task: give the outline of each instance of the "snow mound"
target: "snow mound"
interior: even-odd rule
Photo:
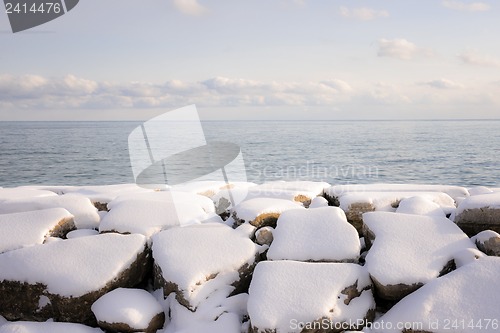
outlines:
[[[468,234],[472,236],[484,230],[492,230],[496,232],[500,232],[500,192],[492,192],[494,193],[475,195],[464,199],[459,205],[453,218],[456,223]]]
[[[364,232],[365,240],[373,244],[366,257],[366,267],[379,291],[381,297],[389,299],[398,299],[422,285],[438,277],[448,264],[453,260],[458,252],[465,249],[476,249],[474,245],[466,235],[451,221],[445,217],[425,216],[384,212],[371,212],[364,214]]]
[[[445,217],[446,215],[441,207],[436,203],[426,198],[417,196],[401,200],[396,211],[398,213],[434,216],[440,216]]]
[[[440,333],[453,332],[462,333],[475,332],[498,332],[500,313],[498,302],[500,298],[500,288],[498,288],[498,277],[500,273],[500,258],[494,257],[484,257],[460,268],[446,275],[427,284],[402,300],[373,324],[372,332],[403,332],[396,328],[397,323],[404,323],[414,331]],[[389,326],[387,322],[392,324],[392,330]]]
[[[89,199],[80,195],[69,195],[56,196],[58,195],[31,198],[23,198],[6,200],[1,203],[0,208],[0,214],[16,213],[54,208],[63,208],[70,212],[74,217],[74,221],[77,228],[95,228],[98,226],[100,219],[97,210]]]
[[[93,229],[78,229],[80,230],[75,230],[70,232],[66,235],[67,239],[72,239],[77,238],[90,236],[94,236],[99,234],[98,231],[97,231]]]
[[[78,324],[69,323],[51,322],[30,322],[20,321],[16,322],[8,323],[0,327],[0,333],[69,333],[67,332],[76,333],[104,333],[101,329],[89,327],[84,325]]]
[[[338,263],[309,263],[290,261],[260,262],[255,269],[249,291],[248,310],[253,331],[258,333],[271,332],[279,333],[302,332],[303,328],[312,328],[313,322],[326,319],[332,329],[342,324],[346,324],[367,318],[371,321],[374,311],[375,305],[371,289],[370,277],[364,268],[356,264]],[[344,329],[360,329],[353,327],[340,326]]]
[[[480,195],[485,194],[493,193],[494,191],[486,187],[482,186],[479,186],[471,188],[468,189],[470,196]]]
[[[17,187],[19,188],[0,188],[0,202],[11,200],[28,199],[40,197],[57,196],[54,192],[43,190],[27,188]]]
[[[287,200],[271,198],[253,198],[255,199],[246,200],[239,204],[233,208],[233,218],[239,223],[243,223],[248,222],[257,227],[269,225],[273,226],[281,213],[287,210],[294,209],[306,209],[299,203]]]
[[[67,210],[60,208],[54,208],[45,210],[17,213],[0,215],[0,253],[24,247],[43,243],[47,237],[54,236],[63,235],[74,228],[73,216]]]
[[[500,209],[500,192],[494,192],[492,193],[483,194],[479,195],[475,195],[467,198],[461,203],[457,209],[456,214],[457,217],[462,213],[467,210],[484,208],[495,209]]]
[[[240,286],[245,284],[250,275],[260,248],[241,232],[237,231],[226,225],[217,223],[208,223],[206,224],[178,227],[166,230],[154,236],[152,249],[155,263],[155,288],[164,287],[165,297],[172,292],[176,293],[177,300],[184,306],[194,311],[206,297],[219,289],[229,286],[227,295]]]
[[[151,323],[156,316],[162,316],[161,324],[155,328],[162,328],[164,319],[163,309],[153,296],[145,290],[139,289],[118,288],[106,294],[100,298],[93,304],[91,308],[97,319],[101,327],[106,326],[113,326],[109,324],[124,324],[135,331],[143,331],[150,330]]]
[[[328,200],[323,197],[319,197],[319,196],[312,199],[311,203],[308,208],[315,208],[324,207],[328,206]]]
[[[282,213],[278,219],[277,226],[273,233],[274,238],[267,254],[268,260],[280,260],[282,259],[304,261],[349,262],[357,262],[360,254],[361,247],[357,231],[352,225],[348,223],[344,212],[339,207],[323,207],[319,208],[304,210],[289,210]]]

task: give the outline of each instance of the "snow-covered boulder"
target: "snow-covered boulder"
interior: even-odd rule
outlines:
[[[481,251],[488,255],[495,256],[500,256],[500,234],[491,230],[486,230],[481,232],[473,237],[471,239]]]
[[[302,210],[289,210],[282,213],[277,222],[277,226],[273,234],[274,239],[267,254],[268,260],[288,260],[324,262],[357,262],[360,254],[361,246],[357,231],[347,220],[344,212],[339,207],[323,207],[321,208]]]
[[[270,245],[273,241],[274,237],[273,236],[274,229],[270,227],[266,226],[268,227],[263,227],[257,230],[255,234],[255,240],[257,244],[262,245]]]
[[[8,323],[4,325],[0,325],[0,333],[70,333],[104,333],[101,329],[73,323],[49,322],[37,322],[19,321],[17,322]]]
[[[26,199],[30,199],[39,197],[56,196],[58,195],[53,192],[47,190],[43,190],[30,188],[16,187],[18,188],[0,188],[0,203],[4,201]]]
[[[282,212],[292,209],[305,209],[303,205],[297,202],[283,199],[269,198],[255,198],[244,201],[233,208],[233,212],[232,214],[237,226],[243,223],[249,223],[258,228],[265,226],[270,226],[274,227],[278,218]]]
[[[314,208],[325,207],[329,205],[327,199],[323,197],[319,196],[312,199],[311,203],[308,208]]]
[[[440,333],[455,332],[459,333],[480,332],[497,332],[500,328],[500,310],[498,303],[500,296],[500,288],[498,288],[498,276],[500,276],[500,258],[494,257],[484,257],[460,268],[438,279],[432,281],[399,302],[384,315],[373,323],[371,332],[402,332],[421,332]],[[404,326],[408,330],[403,330]]]
[[[338,332],[350,329],[358,329],[362,327],[353,327],[358,323],[362,323],[365,319],[372,320],[374,316],[375,303],[373,298],[371,281],[369,275],[363,267],[356,264],[342,263],[308,263],[292,261],[267,261],[259,263],[255,269],[249,292],[248,309],[251,325],[249,332],[258,333],[274,332],[279,333],[304,332]]]
[[[139,289],[118,288],[99,298],[91,307],[100,327],[108,331],[128,333],[138,332],[153,333],[162,328],[165,320],[165,315],[162,307],[153,296],[145,290]]]
[[[471,240],[451,221],[444,217],[415,215],[385,212],[372,212],[364,214],[364,221],[363,232],[367,243],[371,247],[365,259],[365,266],[372,278],[379,296],[385,299],[398,300],[441,275],[446,273],[455,266],[454,259],[457,254],[466,249],[476,249]]]
[[[84,196],[73,194],[59,196],[55,195],[30,198],[20,198],[4,200],[0,205],[0,214],[6,214],[54,208],[63,208],[70,212],[74,217],[74,222],[77,228],[97,228],[100,220],[97,210],[89,199]]]
[[[213,212],[213,202],[209,199],[195,194],[187,193],[178,193],[167,191],[157,192],[119,197],[108,204],[109,211],[102,219],[99,229],[100,232],[137,233],[150,237],[154,234],[166,229],[176,226],[186,224],[197,223],[208,218],[207,212]]]
[[[74,230],[70,232],[66,235],[67,239],[79,238],[80,237],[94,236],[99,234],[97,230],[91,229],[77,229],[79,230]]]
[[[418,196],[413,196],[415,197],[406,198],[400,201],[398,208],[396,210],[397,213],[411,214],[420,215],[437,216],[446,217],[446,215],[441,207],[436,203],[424,197]]]
[[[153,237],[153,244],[152,248],[154,261],[155,289],[163,288],[165,297],[174,292],[179,303],[193,311],[212,293],[221,289],[226,289],[228,294],[244,291],[248,285],[250,277],[259,254],[259,247],[241,232],[237,231],[226,225],[218,223],[203,224],[172,228],[159,233]]]
[[[460,228],[470,236],[474,235],[484,230],[492,230],[500,233],[500,191],[487,194],[475,195],[467,198],[461,202],[457,209],[454,220]]]
[[[133,287],[144,279],[149,263],[145,237],[141,235],[106,234],[66,240],[28,247],[0,254],[0,314],[11,320],[46,320],[53,317],[56,321],[67,321],[95,325],[95,318],[91,311],[91,305],[101,296],[107,292],[118,287]]]
[[[16,249],[27,246],[44,243],[47,237],[64,237],[67,233],[75,228],[73,217],[68,211],[62,208],[53,208],[44,210],[0,215],[0,253]]]
[[[338,198],[340,206],[346,213],[347,218],[356,228],[360,233],[363,221],[362,217],[364,213],[374,211],[382,211],[395,212],[402,200],[408,198],[414,197],[417,193],[419,197],[424,198],[439,205],[446,214],[450,214],[456,209],[454,200],[447,194],[440,192],[398,192],[383,191],[379,192],[350,192]]]

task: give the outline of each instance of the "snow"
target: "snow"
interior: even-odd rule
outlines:
[[[0,215],[0,253],[36,244],[42,244],[51,231],[58,226],[58,224],[64,221],[74,218],[68,211],[62,208],[54,208],[45,210],[8,214]]]
[[[497,238],[500,239],[500,234],[497,233],[497,232],[490,230],[484,230],[471,238],[471,240],[474,244],[475,243],[483,244],[493,238]]]
[[[323,197],[316,197],[312,199],[311,203],[308,208],[315,208],[324,207],[328,206],[328,200]]]
[[[151,294],[144,290],[140,289],[117,288],[101,297],[93,304],[91,308],[97,320],[101,322],[112,323],[123,323],[136,330],[143,330],[147,329],[152,319],[157,315],[163,312],[162,307]]]
[[[230,285],[239,279],[238,270],[246,264],[253,264],[259,247],[250,240],[244,233],[236,231],[226,224],[208,224],[194,225],[169,229],[154,236],[152,249],[155,263],[160,267],[165,280],[175,283],[191,306],[195,308],[209,295],[219,289]]]
[[[444,276],[429,283],[406,297],[398,303],[375,323],[372,327],[380,326],[382,322],[392,323],[394,328],[390,329],[388,325],[374,329],[370,332],[402,332],[395,328],[396,323],[417,323],[421,325],[417,331],[427,331],[435,333],[458,332],[498,332],[498,322],[500,315],[498,304],[500,297],[500,288],[498,288],[498,277],[500,273],[500,257],[484,257],[460,268]]]
[[[432,201],[424,197],[418,196],[407,198],[400,201],[398,208],[396,210],[397,213],[413,214],[417,215],[440,216],[445,217],[446,215],[443,210],[439,205]]]
[[[98,226],[100,219],[96,209],[88,198],[80,195],[67,194],[69,195],[56,196],[58,195],[41,197],[12,199],[3,201],[0,206],[0,214],[4,214],[40,210],[52,208],[63,208],[70,212],[74,217],[74,221],[77,228],[95,228]]]
[[[69,333],[67,332],[76,333],[103,333],[102,329],[89,327],[79,324],[68,323],[52,322],[26,322],[20,321],[18,322],[13,322],[5,324],[0,327],[0,333]]]
[[[56,196],[56,194],[50,191],[34,189],[26,188],[0,188],[0,202],[8,200],[28,199],[32,198],[41,197]]]
[[[98,231],[97,231],[93,229],[78,229],[80,230],[75,230],[70,232],[66,235],[67,239],[71,239],[83,237],[98,235]]]
[[[457,252],[466,249],[476,249],[475,245],[469,239],[454,223],[445,217],[425,216],[384,212],[370,212],[363,215],[364,223],[375,236],[373,244],[366,257],[366,262],[365,266],[371,276],[384,285],[426,283],[439,276],[440,272],[450,260],[454,259]]]
[[[340,185],[332,186],[326,189],[325,188],[325,193],[331,197],[337,197],[342,196],[348,193],[357,192],[440,192],[448,194],[451,198],[460,197],[467,197],[469,194],[466,188],[457,186],[437,185],[406,184],[354,184],[352,185]]]
[[[486,187],[482,186],[479,186],[471,188],[468,189],[470,196],[493,193],[494,191]]]
[[[481,208],[500,209],[500,192],[494,192],[492,193],[476,195],[467,198],[461,202],[457,209],[456,213],[456,217],[466,210],[476,209]]]
[[[222,190],[236,190],[245,189],[249,187],[256,186],[256,183],[246,182],[233,182],[227,183],[223,181],[195,181],[172,186],[172,189],[176,191],[189,192],[191,193],[203,195],[208,197],[212,197]]]
[[[84,237],[38,245],[0,254],[0,280],[27,282],[31,284],[41,283],[47,286],[47,292],[67,297],[77,297],[102,288],[116,277],[117,273],[127,269],[145,249],[146,241],[145,236],[137,235],[104,234],[91,237]]]
[[[351,205],[358,203],[369,203],[378,211],[395,211],[393,205],[399,203],[402,199],[413,197],[417,194],[414,192],[391,192],[387,191],[385,192],[353,192],[345,194],[339,198],[340,206],[344,211],[348,211]],[[456,209],[454,200],[447,194],[440,192],[419,192],[418,196],[431,201],[439,205],[447,215],[451,213]]]
[[[335,322],[354,321],[364,318],[369,310],[375,308],[372,292],[370,289],[363,291],[360,296],[352,299],[347,306],[344,301],[348,298],[342,292],[345,288],[353,285],[357,282],[357,290],[371,286],[371,280],[365,269],[359,265],[342,263],[309,263],[290,261],[266,261],[259,263],[255,269],[249,291],[248,310],[252,326],[257,327],[259,332],[276,329],[276,333],[301,332],[301,328],[291,326],[292,321],[309,323],[322,318],[329,318]]]
[[[347,261],[356,262],[359,258],[361,246],[356,229],[347,221],[345,213],[339,207],[321,207],[321,208],[302,210],[289,210],[282,213],[278,219],[277,226],[273,233],[274,239],[267,254],[268,260],[278,260],[282,259],[304,261]]]
[[[280,214],[285,211],[291,209],[306,209],[299,203],[287,200],[271,198],[255,198],[253,199],[245,200],[233,209],[236,214],[238,219],[248,222],[254,221],[258,216],[265,214]]]
[[[306,192],[310,192],[314,193],[314,196],[321,195],[326,188],[330,187],[330,184],[324,182],[302,181],[275,181],[271,182],[268,182],[264,184],[257,186],[262,190],[292,190]]]

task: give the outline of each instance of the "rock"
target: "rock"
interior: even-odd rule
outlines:
[[[140,289],[136,289],[118,288],[104,295],[95,302],[91,308],[97,320],[100,327],[108,331],[128,333],[138,332],[153,333],[162,328],[165,321],[165,315],[161,306],[151,294],[144,290]]]
[[[302,210],[289,210],[282,213],[278,220],[276,229],[273,234],[274,239],[267,254],[268,260],[289,260],[323,262],[357,262],[359,258],[361,246],[357,231],[352,225],[348,223],[344,212],[339,207],[321,207],[321,208]]]
[[[491,230],[500,233],[500,192],[495,192],[493,193],[477,195],[469,197],[462,201],[458,207],[456,213],[454,220],[461,229],[470,236],[475,235],[484,230]]]
[[[252,199],[246,200],[233,208],[233,217],[237,226],[243,223],[249,223],[258,228],[266,226],[276,227],[276,222],[280,214],[285,211],[291,209],[304,209],[303,205],[289,200],[270,198],[256,198]]]
[[[74,223],[78,229],[85,228],[91,229],[98,227],[100,220],[97,210],[89,199],[84,196],[73,194],[57,196],[58,195],[30,198],[25,198],[11,199],[3,201],[0,206],[0,214],[5,214],[23,212],[55,208],[63,208],[70,212],[74,217]]]
[[[470,239],[475,243],[479,250],[490,256],[500,256],[500,234],[491,230],[486,230],[481,232],[475,236]]]
[[[70,333],[104,333],[101,329],[73,323],[47,322],[37,322],[19,321],[5,324],[0,326],[0,333]]]
[[[498,332],[500,313],[498,302],[500,298],[500,288],[498,288],[498,277],[500,273],[500,257],[484,257],[460,268],[438,279],[432,281],[399,302],[385,314],[373,323],[371,332],[375,333],[398,332],[412,333],[423,332],[437,333],[454,332]],[[399,326],[408,329],[397,328]]]
[[[21,248],[27,246],[44,243],[48,237],[65,237],[67,233],[75,228],[73,217],[67,210],[60,208],[53,208],[44,210],[16,213],[0,215],[0,253]]]
[[[466,235],[451,221],[445,217],[431,216],[424,216],[385,212],[371,212],[364,215],[364,225],[363,230],[367,246],[371,247],[365,259],[365,266],[372,278],[377,293],[381,298],[389,300],[399,300],[423,285],[454,269],[456,255],[466,249],[475,249],[474,245]]]
[[[258,229],[255,235],[256,243],[260,245],[270,245],[273,241],[273,233],[274,229],[270,227],[263,227],[259,229]]]
[[[9,320],[27,320],[44,321],[52,318],[57,321],[75,322],[96,326],[95,318],[91,311],[91,305],[100,297],[109,291],[118,287],[133,287],[143,280],[150,265],[145,236],[139,235],[106,234],[89,237],[84,237],[28,247],[0,254],[0,314]]]
[[[259,255],[259,247],[241,232],[235,230],[225,224],[208,223],[199,225],[172,228],[159,233],[153,237],[153,244],[152,248],[154,261],[155,289],[163,288],[165,297],[173,292],[180,304],[193,311],[213,292],[223,290],[228,295],[246,291],[254,266]]]
[[[256,333],[279,332],[339,332],[350,329],[361,329],[366,320],[371,321],[374,316],[375,303],[373,298],[371,281],[368,274],[364,268],[356,264],[340,263],[309,263],[290,261],[265,261],[259,263],[256,267],[249,291],[248,309],[251,325],[249,332]],[[327,324],[326,328],[320,324]]]

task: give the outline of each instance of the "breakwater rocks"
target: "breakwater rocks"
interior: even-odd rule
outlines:
[[[304,181],[278,182],[264,184],[205,182],[192,183],[161,191],[140,188],[134,184],[106,186],[35,186],[0,189],[0,333],[27,332],[135,332],[186,333],[209,332],[239,333],[338,332],[497,332],[500,328],[500,189],[483,187],[469,188],[454,186],[397,184],[341,185]]]

